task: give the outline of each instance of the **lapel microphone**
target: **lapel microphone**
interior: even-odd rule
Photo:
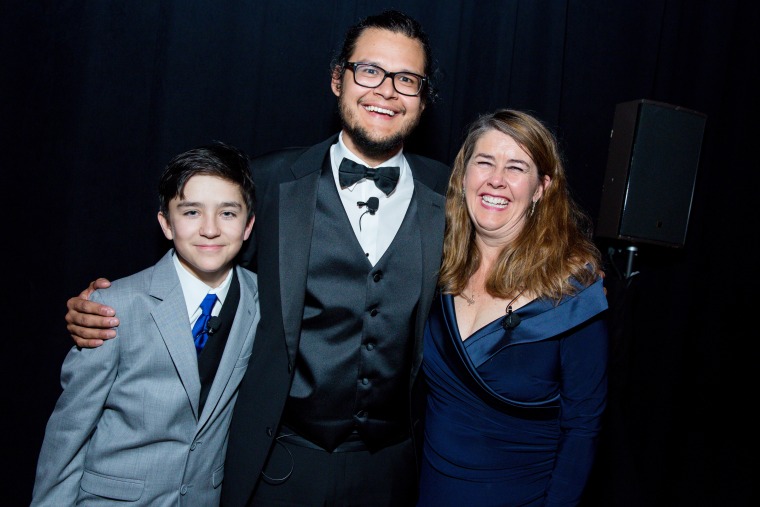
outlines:
[[[513,312],[511,306],[509,306],[506,314],[501,323],[505,331],[515,329],[521,322],[521,318],[518,314]]]
[[[222,325],[222,319],[218,316],[213,316],[209,318],[206,324],[206,331],[210,336],[216,332],[220,329]]]
[[[378,211],[379,207],[379,199],[376,197],[370,197],[366,202],[358,201],[357,204],[359,208],[366,206],[367,210],[360,216],[359,223],[359,228],[361,231],[361,219],[366,213],[370,213],[370,215],[374,215]]]
[[[522,289],[508,304],[506,310],[506,314],[501,323],[502,326],[505,331],[510,331],[517,327],[521,322],[521,318],[519,314],[514,313],[512,309],[512,305],[523,293],[525,289]]]
[[[370,214],[373,215],[378,211],[379,207],[379,199],[376,197],[370,197],[366,202],[360,201],[357,202],[358,207],[366,206]]]

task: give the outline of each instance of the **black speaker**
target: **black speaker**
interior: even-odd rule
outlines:
[[[706,119],[706,114],[673,105],[642,99],[616,105],[596,234],[600,237],[626,240],[634,243],[641,242],[681,248],[685,241]]]

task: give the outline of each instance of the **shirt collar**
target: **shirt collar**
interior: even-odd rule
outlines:
[[[175,250],[173,254],[173,262],[179,278],[188,312],[188,316],[192,316],[208,293],[213,293],[217,295],[220,307],[223,304],[230,287],[232,278],[232,269],[230,269],[223,283],[218,287],[213,289],[190,273],[180,262]]]

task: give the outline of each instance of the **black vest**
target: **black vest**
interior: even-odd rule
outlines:
[[[414,324],[422,283],[421,236],[414,196],[399,230],[388,249],[373,268],[354,233],[337,192],[328,159],[319,181],[315,219],[310,251],[304,313],[295,374],[284,416],[283,424],[330,452],[355,431],[370,449],[381,448],[409,436],[409,387]],[[377,217],[382,227],[382,208]]]
[[[199,415],[202,411],[206,400],[225,349],[226,342],[236,314],[240,298],[240,285],[236,269],[233,266],[233,277],[225,301],[219,314],[221,325],[209,338],[201,353],[198,357],[198,364],[201,388],[199,407]]]

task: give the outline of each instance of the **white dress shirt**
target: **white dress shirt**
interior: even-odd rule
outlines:
[[[414,191],[413,176],[402,150],[391,158],[377,166],[398,166],[400,170],[399,180],[395,189],[387,196],[379,189],[372,180],[363,179],[348,188],[341,188],[339,181],[339,166],[344,157],[368,167],[372,167],[348,149],[343,142],[343,135],[341,131],[337,143],[331,147],[330,155],[334,181],[339,193],[342,203],[357,239],[371,264],[375,265],[389,247],[400,227],[409,205]],[[373,215],[369,213],[366,206],[359,207],[357,202],[365,202],[371,197],[377,197],[379,201],[378,211]]]
[[[232,269],[230,269],[224,282],[218,287],[213,289],[197,278],[191,273],[181,264],[175,251],[173,257],[173,261],[179,278],[188,312],[190,327],[191,331],[202,312],[200,305],[207,294],[212,293],[217,294],[217,300],[212,310],[211,315],[216,317],[220,313],[223,303],[229,290],[232,278]]]

